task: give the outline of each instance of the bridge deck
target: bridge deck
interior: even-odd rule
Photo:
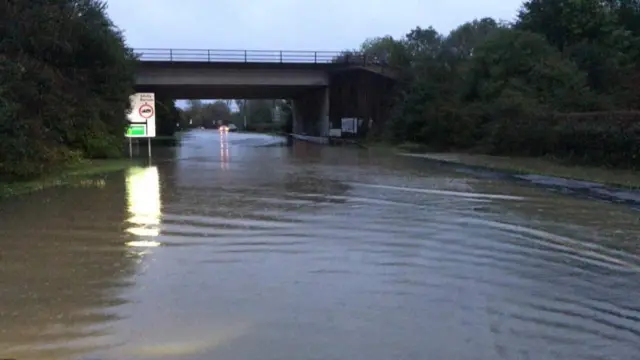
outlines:
[[[163,86],[143,85],[137,85],[136,90],[142,92],[153,92],[162,97],[177,99],[271,99],[275,98],[282,99],[293,99],[318,87],[309,86],[279,86],[275,85],[253,86],[224,85],[220,86],[184,85],[167,85]]]
[[[333,71],[359,68],[363,70],[370,71],[386,77],[397,78],[398,71],[379,59],[361,53],[330,51],[291,51],[269,50],[211,50],[181,49],[133,49],[146,69],[155,68],[161,69],[169,67],[189,68],[246,69],[308,69]]]
[[[328,86],[331,76],[344,71],[365,71],[394,79],[396,75],[393,69],[375,59],[361,54],[330,51],[209,50],[169,49],[133,49],[140,61],[136,79],[138,91],[155,92],[178,98],[292,98],[306,91],[321,86]]]

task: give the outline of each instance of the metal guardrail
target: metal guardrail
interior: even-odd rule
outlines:
[[[226,62],[249,63],[287,63],[291,64],[296,63],[317,64],[338,63],[361,64],[369,64],[374,62],[369,62],[363,54],[328,51],[282,51],[260,50],[204,50],[182,49],[133,49],[138,56],[139,60],[144,61],[194,62]]]

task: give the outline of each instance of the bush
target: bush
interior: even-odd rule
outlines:
[[[539,156],[549,155],[576,163],[627,168],[637,168],[640,164],[638,157],[640,149],[640,112],[628,111],[615,112],[563,113],[534,113],[527,116],[523,114],[518,118],[504,118],[490,122],[486,125],[483,151],[491,154],[502,155]]]
[[[108,136],[103,136],[87,138],[84,142],[85,146],[84,154],[90,158],[100,159],[117,158],[122,156],[123,146],[122,136],[106,135]]]
[[[124,115],[129,106],[129,96],[133,91],[134,80],[133,67],[135,59],[130,49],[125,46],[123,37],[106,16],[104,3],[96,0],[52,0],[32,1],[22,0],[3,3],[0,14],[0,112],[0,177],[7,179],[33,177],[54,170],[80,155],[90,157],[113,157],[122,155],[122,139],[127,123]]]
[[[556,114],[553,132],[556,137],[554,154],[582,163],[591,164],[596,164],[615,167],[636,168],[640,165],[639,159],[640,143],[640,111],[618,111],[616,112],[600,112],[586,113]]]

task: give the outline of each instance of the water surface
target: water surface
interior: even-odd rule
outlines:
[[[273,146],[281,140],[264,136],[197,131],[187,135],[182,146],[174,150],[155,150],[152,165],[114,174],[90,186],[53,189],[0,202],[0,357],[27,359],[366,359],[637,359],[640,352],[640,226],[637,212],[623,206],[585,200],[498,180],[485,179],[417,159],[371,154],[362,150],[320,147],[299,142],[292,148]]]

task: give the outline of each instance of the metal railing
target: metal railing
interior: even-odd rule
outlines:
[[[317,64],[338,63],[361,64],[369,64],[366,58],[363,54],[328,51],[282,51],[260,50],[205,50],[183,49],[133,49],[138,56],[139,60],[144,61],[192,62],[225,62],[248,63],[262,63]]]

